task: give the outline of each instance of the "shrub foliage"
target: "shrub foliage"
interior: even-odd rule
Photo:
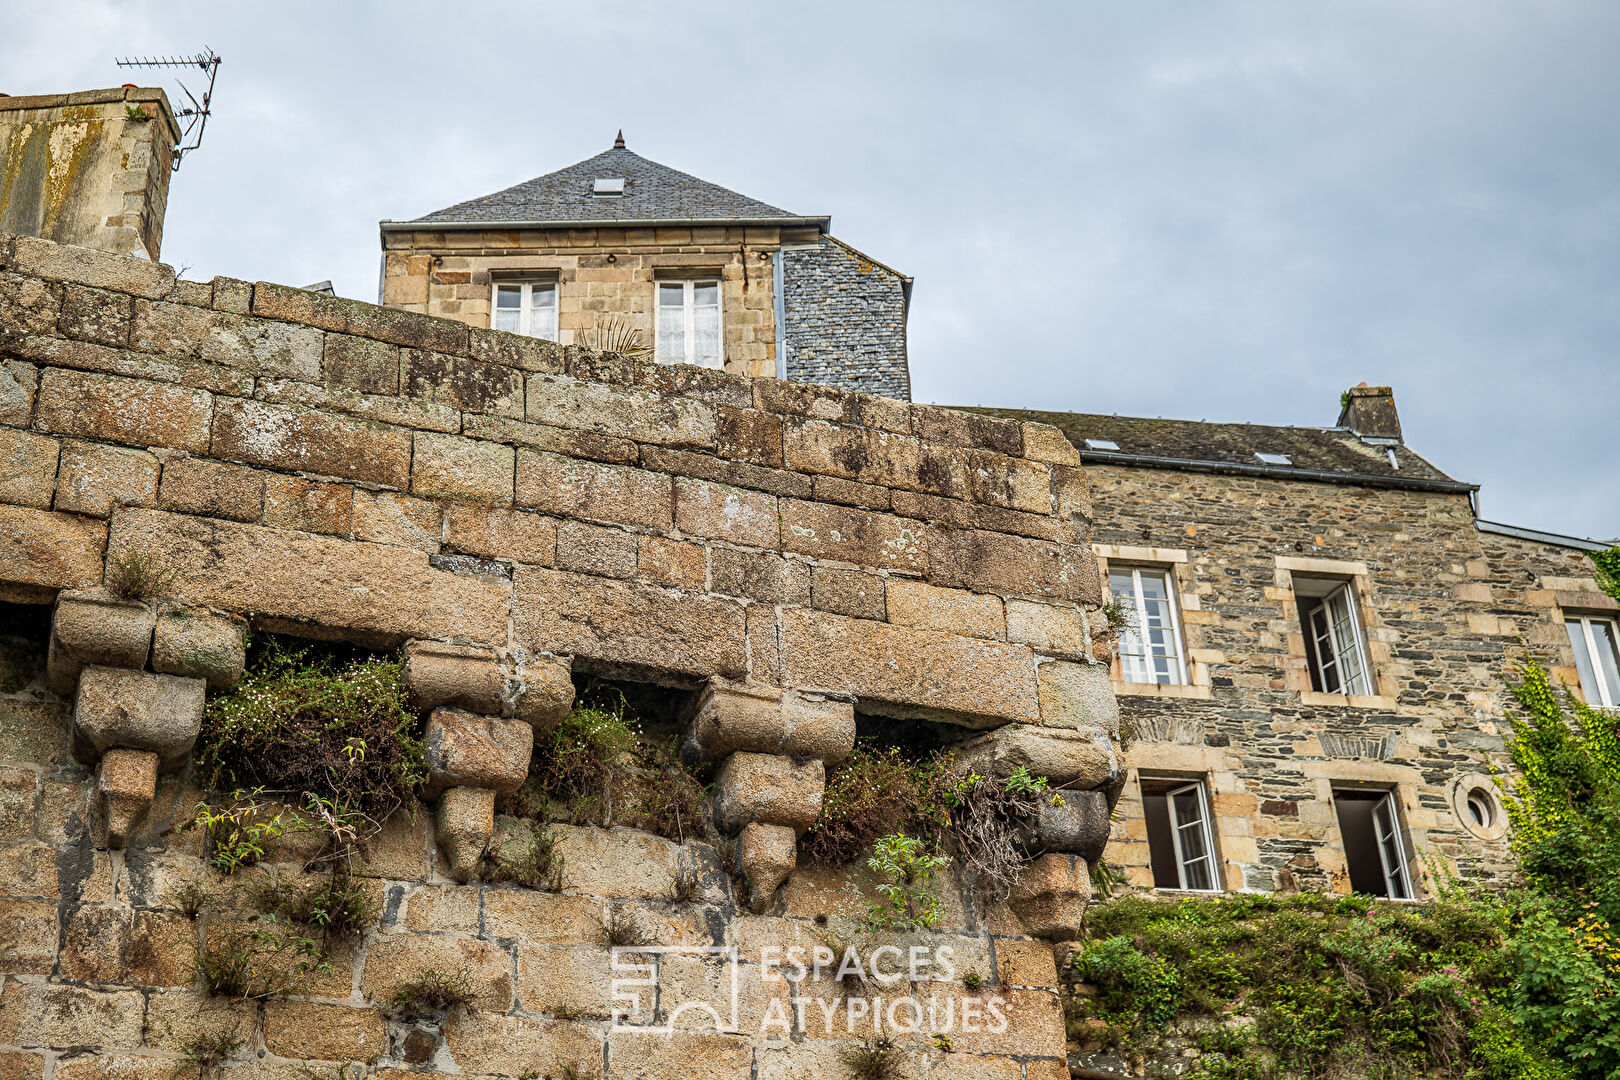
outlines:
[[[1441,901],[1422,907],[1392,905],[1365,897],[1273,896],[1159,902],[1129,896],[1092,909],[1085,946],[1071,954],[1067,975],[1095,988],[1095,997],[1069,996],[1071,1034],[1147,1056],[1171,1033],[1203,1032],[1194,1080],[1344,1076],[1479,1078],[1483,1080],[1610,1080],[1620,1076],[1620,784],[1620,713],[1592,709],[1552,685],[1544,669],[1531,663],[1511,689],[1518,706],[1510,750],[1518,775],[1504,796],[1522,881],[1506,894],[1472,893],[1446,883]],[[1620,572],[1619,551],[1603,567],[1613,583]]]
[[[704,834],[702,805],[705,789],[700,780],[679,761],[673,740],[663,741],[646,735],[638,712],[622,690],[606,681],[593,681],[583,689],[570,713],[547,730],[537,730],[529,778],[517,796],[515,808],[525,816],[574,824],[621,825],[645,830],[679,841]]]
[[[1029,776],[1022,768],[1004,779],[988,778],[961,767],[947,749],[914,760],[897,748],[862,743],[827,776],[822,812],[799,842],[805,860],[833,866],[871,859],[883,860],[896,835],[923,846],[916,850],[953,861],[972,895],[983,906],[1005,901],[1032,853],[1030,829],[1042,800],[1061,802],[1062,794],[1049,790],[1046,778]]]
[[[267,637],[258,644],[240,687],[209,701],[199,742],[198,762],[203,775],[218,791],[255,790],[300,801],[311,794],[379,821],[399,807],[409,805],[425,774],[420,742],[414,735],[416,720],[407,705],[402,662],[391,658],[359,657],[348,660],[312,645],[295,646]]]

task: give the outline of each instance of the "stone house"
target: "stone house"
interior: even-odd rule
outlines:
[[[1093,492],[1092,546],[1126,626],[1110,667],[1128,738],[1130,771],[1106,858],[1130,887],[1178,891],[1330,890],[1409,898],[1431,895],[1438,871],[1491,881],[1511,872],[1504,811],[1494,777],[1508,773],[1505,677],[1526,658],[1540,661],[1577,696],[1606,707],[1619,701],[1614,600],[1597,589],[1591,553],[1607,545],[1481,521],[1474,512],[1475,485],[1453,479],[1406,444],[1389,387],[1351,388],[1332,427],[1290,427],[1010,410],[990,412],[1059,426],[1083,459]]]
[[[715,367],[737,374],[813,383],[910,400],[905,330],[912,280],[830,235],[830,217],[796,215],[641,157],[626,148],[621,134],[609,150],[566,168],[408,221],[382,221],[383,267],[379,303],[569,344],[646,350],[657,361]]]

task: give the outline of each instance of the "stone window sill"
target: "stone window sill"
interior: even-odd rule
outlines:
[[[1397,708],[1396,698],[1380,695],[1353,695],[1307,691],[1301,691],[1299,696],[1301,705],[1391,711]]]
[[[1208,700],[1211,696],[1211,688],[1206,685],[1177,685],[1146,683],[1136,683],[1117,680],[1112,682],[1116,696],[1143,696],[1152,697]]]

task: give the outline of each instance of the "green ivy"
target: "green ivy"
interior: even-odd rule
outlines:
[[[1620,600],[1620,545],[1616,545],[1605,551],[1594,553],[1593,559],[1598,571],[1597,577],[1601,589],[1610,596]]]

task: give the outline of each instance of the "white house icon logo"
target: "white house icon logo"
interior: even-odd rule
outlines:
[[[636,1032],[669,1036],[679,1027],[685,1030],[710,1026],[718,1033],[739,1032],[739,978],[736,946],[622,946],[612,948],[612,1033]],[[723,959],[725,971],[722,989],[727,1000],[687,1000],[668,1011],[660,998],[659,977],[665,958],[672,956],[691,956]],[[661,1013],[665,1014],[663,1024],[653,1023]]]

